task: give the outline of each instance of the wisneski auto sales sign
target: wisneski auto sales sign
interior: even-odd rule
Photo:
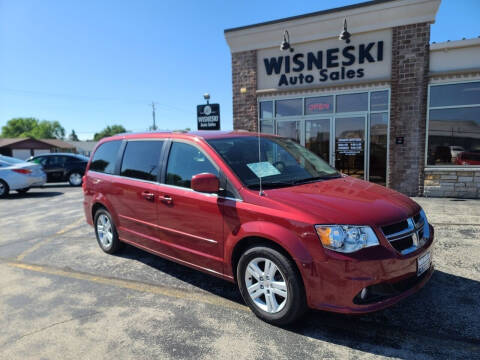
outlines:
[[[363,80],[385,80],[390,78],[391,66],[391,31],[381,31],[372,33],[353,35],[350,44],[336,38],[299,44],[292,43],[295,52],[281,51],[278,48],[259,50],[257,55],[258,89],[285,89],[304,86],[312,86],[331,85],[350,82],[357,82]]]
[[[197,105],[197,126],[198,130],[220,130],[220,107],[218,103],[216,104],[211,104]]]

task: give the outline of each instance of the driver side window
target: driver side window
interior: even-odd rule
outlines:
[[[194,146],[180,142],[173,142],[171,148],[167,165],[166,184],[189,188],[191,187],[191,180],[193,176],[202,173],[212,173],[218,177],[219,173],[217,169],[204,154],[204,153]]]

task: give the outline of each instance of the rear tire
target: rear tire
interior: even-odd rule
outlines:
[[[73,172],[69,174],[68,179],[70,185],[73,186],[81,186],[83,181],[81,173],[77,172],[78,171],[73,171]]]
[[[19,189],[15,190],[20,194],[24,194],[27,193],[30,189],[31,188],[21,188],[23,189]]]
[[[296,265],[282,253],[268,246],[263,245],[251,247],[242,254],[237,266],[237,282],[243,299],[257,317],[271,324],[283,326],[299,320],[307,310],[304,286]]]
[[[123,243],[119,240],[117,231],[114,223],[110,214],[107,210],[102,208],[98,210],[95,214],[94,221],[95,232],[98,244],[103,251],[109,254],[113,254],[117,252],[123,248]]]
[[[5,181],[0,179],[0,198],[4,198],[9,195],[9,190],[10,190],[8,185]]]

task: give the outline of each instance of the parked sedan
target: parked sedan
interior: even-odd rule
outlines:
[[[10,190],[15,190],[20,193],[26,193],[32,186],[42,186],[46,181],[46,175],[42,170],[41,166],[10,157],[0,155],[0,198],[7,196]]]
[[[480,151],[476,151],[468,152],[464,151],[464,152],[459,153],[456,159],[456,164],[459,165],[480,165]]]
[[[89,159],[83,155],[67,153],[53,153],[49,154],[43,154],[29,158],[27,161],[40,164],[47,175],[47,182],[61,182],[68,181],[71,186],[80,186],[82,183],[82,178]]]

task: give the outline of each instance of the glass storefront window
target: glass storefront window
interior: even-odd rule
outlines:
[[[453,84],[439,85],[430,86],[430,107],[456,106],[461,105],[480,104],[480,82],[470,82],[466,83]]]
[[[264,120],[260,122],[260,132],[263,133],[274,134],[274,131],[273,120]]]
[[[278,117],[295,116],[301,116],[302,114],[302,107],[303,99],[299,98],[300,99],[293,99],[277,100],[276,103],[276,116]]]
[[[364,93],[348,94],[337,95],[336,98],[337,105],[336,108],[336,112],[349,112],[364,111],[368,111],[368,93]]]
[[[273,133],[293,140],[302,145],[345,173],[377,183],[386,185],[387,173],[387,153],[390,93],[388,89],[378,89],[357,91],[350,93],[330,93],[310,94],[292,99],[275,99],[259,101],[259,125],[261,133]]]
[[[385,91],[381,91],[371,92],[370,97],[370,111],[387,111],[388,109],[388,92],[386,89]]]
[[[480,105],[473,107],[463,107],[443,109],[429,109],[428,145],[427,160],[427,165],[480,165]]]
[[[263,119],[268,119],[273,117],[273,101],[263,101],[261,102],[260,103],[260,118]]]
[[[343,173],[357,178],[364,179],[365,175],[365,166],[364,162],[365,156],[365,116],[356,116],[354,117],[345,117],[335,118],[335,168]]]
[[[323,158],[327,162],[329,162],[329,150],[330,128],[330,119],[320,119],[316,120],[307,120],[305,123],[305,131],[306,135],[305,140],[305,146],[311,151]]]
[[[329,113],[333,113],[334,104],[333,103],[333,96],[322,96],[318,97],[311,97],[305,99],[305,115],[320,114]]]
[[[388,120],[388,112],[383,112],[381,113],[372,113],[370,116],[370,176],[369,180],[382,185],[386,185],[386,175],[387,153]]]
[[[288,138],[300,143],[300,122],[298,121],[278,121],[277,124],[277,134],[280,136]]]

